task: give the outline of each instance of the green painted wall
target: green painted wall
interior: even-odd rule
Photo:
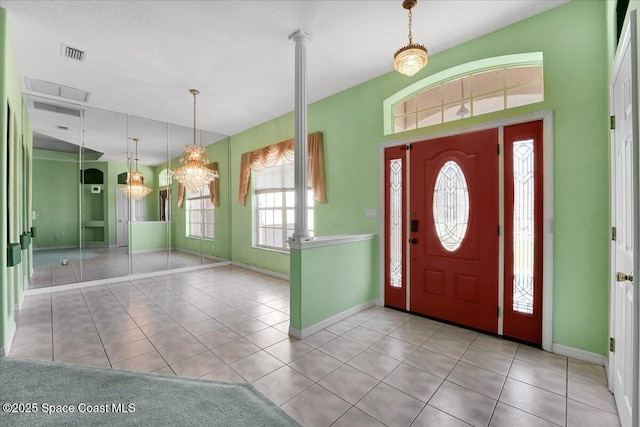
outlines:
[[[33,208],[36,212],[35,224],[38,237],[34,240],[34,248],[39,249],[65,247],[79,247],[79,214],[79,163],[77,154],[63,153],[46,150],[34,150],[33,179],[34,184],[33,201]],[[91,241],[89,234],[94,230],[85,231],[88,245],[99,246],[115,246],[117,242],[117,221],[116,200],[118,188],[117,175],[127,171],[127,165],[113,162],[87,161],[82,163],[84,169],[93,168],[101,170],[105,175],[102,194],[91,194],[90,185],[83,185],[83,221],[104,221],[104,239],[100,241]],[[146,197],[146,220],[157,221],[159,215],[156,168],[142,165],[138,167],[145,177],[145,183],[154,190]]]
[[[309,132],[320,130],[324,133],[328,204],[316,207],[316,227],[318,235],[349,233],[378,233],[379,219],[365,219],[365,209],[379,207],[378,168],[378,145],[383,142],[430,134],[550,109],[554,111],[554,273],[553,342],[607,355],[608,319],[609,190],[608,181],[608,98],[606,57],[593,53],[607,51],[605,2],[601,1],[574,1],[431,57],[427,68],[411,78],[391,72],[310,105],[309,110]],[[537,51],[543,52],[545,73],[545,102],[389,136],[383,137],[382,104],[385,99],[405,87],[427,76],[467,62],[490,57]],[[293,134],[293,114],[288,114],[230,137],[233,209],[232,260],[284,273],[288,273],[288,263],[285,256],[251,248],[251,206],[241,206],[237,200],[240,153],[291,138]],[[378,262],[376,257],[372,266],[377,281]],[[343,273],[334,268],[336,277]],[[377,284],[372,291],[377,295]]]
[[[18,243],[20,234],[30,226],[30,221],[27,216],[29,194],[21,194],[29,185],[24,173],[25,166],[29,170],[29,166],[20,160],[24,157],[31,158],[31,127],[29,119],[22,116],[27,113],[23,105],[20,78],[11,41],[5,10],[0,7],[0,208],[1,215],[0,224],[0,345],[3,351],[10,345],[9,341],[15,329],[14,309],[16,304],[20,304],[23,299],[23,290],[26,284],[25,273],[31,263],[29,250],[22,251],[22,263],[13,267],[7,267],[7,242]],[[8,129],[12,129],[12,137],[8,140],[7,135]],[[11,164],[10,177],[7,168],[8,160]],[[7,120],[8,106],[11,111],[11,117]]]
[[[37,230],[37,236],[33,242],[33,248],[40,249],[62,247],[79,247],[79,208],[78,204],[79,196],[79,173],[78,154],[64,153],[36,149],[32,151],[34,156],[32,173],[33,185],[33,193],[32,202],[36,217],[33,223]]]
[[[169,241],[168,239],[167,224],[166,222],[152,222],[146,221],[132,223],[130,227],[130,242],[129,247],[133,254],[140,252],[155,250],[167,250]],[[133,261],[135,264],[136,258],[134,255]]]
[[[306,328],[356,306],[377,298],[378,273],[371,269],[378,257],[378,239],[312,248],[291,250],[291,309],[290,318],[292,327],[299,330]]]

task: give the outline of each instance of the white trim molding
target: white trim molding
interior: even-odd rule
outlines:
[[[374,240],[377,235],[375,234],[356,234],[350,235],[341,235],[323,236],[315,237],[314,240],[308,241],[297,241],[289,238],[289,246],[293,249],[305,249],[324,246],[331,246],[362,241]]]
[[[300,340],[308,337],[340,321],[344,320],[357,313],[373,306],[379,305],[379,299],[373,299],[353,307],[315,324],[301,330],[296,329],[290,326],[289,329],[289,335]]]
[[[608,360],[604,355],[556,343],[552,344],[553,353],[568,357],[574,359],[606,367],[608,366]]]

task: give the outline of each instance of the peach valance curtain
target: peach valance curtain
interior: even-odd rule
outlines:
[[[220,207],[219,192],[219,178],[209,182],[209,186],[210,200],[214,207]],[[183,184],[179,183],[178,186],[178,194],[177,207],[181,209],[184,205],[185,192],[185,188]],[[218,163],[214,162],[206,165],[206,167],[215,171],[218,171]]]
[[[270,145],[254,151],[243,153],[241,159],[238,202],[245,205],[248,191],[251,172],[252,168],[255,172],[260,172],[275,165],[283,158],[285,162],[293,164],[294,160],[294,149],[295,143],[293,138],[279,143]],[[324,161],[323,138],[322,132],[316,132],[308,135],[308,159],[307,176],[308,182],[314,194],[314,200],[319,203],[326,203],[326,185]]]

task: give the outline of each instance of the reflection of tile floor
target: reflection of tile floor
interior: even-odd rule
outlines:
[[[370,308],[301,341],[287,337],[289,288],[287,282],[236,267],[227,266],[216,268],[62,292],[28,296],[17,316],[18,327],[11,356],[230,381],[249,382],[304,426],[379,426],[383,425],[426,426],[616,426],[620,424],[612,396],[607,389],[604,368],[427,319],[379,307]]]
[[[121,248],[84,248],[82,256],[79,249],[49,250],[34,251],[34,274],[30,280],[29,285],[30,289],[94,280],[105,279],[129,275],[129,258],[126,246]],[[175,268],[187,267],[218,262],[216,260],[178,251],[173,249],[169,255],[167,251],[147,252],[134,254],[132,265],[132,274],[152,272]],[[67,265],[62,265],[63,260],[67,260]]]

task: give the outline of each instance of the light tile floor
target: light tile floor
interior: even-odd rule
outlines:
[[[17,316],[18,326],[10,356],[229,381],[249,382],[304,426],[581,426],[619,426],[619,421],[612,396],[607,390],[604,368],[501,339],[380,307],[369,308],[302,341],[288,338],[288,282],[239,268],[229,266],[68,291],[28,296]]]

